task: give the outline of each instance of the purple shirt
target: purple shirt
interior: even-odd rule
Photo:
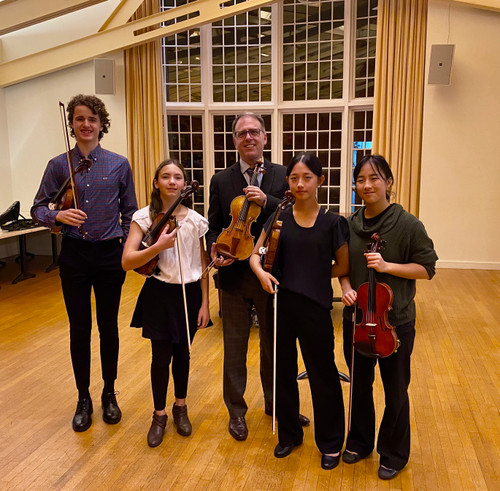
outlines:
[[[84,225],[85,239],[92,242],[127,237],[133,213],[137,210],[137,206],[131,168],[127,159],[122,156],[104,149],[99,144],[88,157],[92,162],[91,168],[75,175],[75,179],[80,209],[88,215]],[[34,200],[32,215],[39,223],[51,228],[61,223],[56,223],[55,218],[59,210],[51,210],[47,207],[51,199],[57,192],[69,175],[66,153],[49,160],[39,189]],[[62,234],[76,238],[83,238],[78,228],[62,224]],[[84,158],[77,145],[71,151],[71,157],[76,168],[80,160]]]

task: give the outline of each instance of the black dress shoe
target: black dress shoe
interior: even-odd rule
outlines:
[[[398,470],[387,468],[381,465],[378,470],[378,477],[381,479],[385,480],[389,480],[393,478],[398,474],[399,474],[400,470]]]
[[[78,401],[76,411],[72,423],[73,430],[77,432],[82,432],[87,430],[91,426],[92,422],[91,416],[93,409],[92,402],[90,398],[83,398]]]
[[[301,443],[297,444],[293,444],[288,446],[282,446],[278,443],[275,448],[274,451],[274,456],[277,458],[282,458],[286,457],[291,453],[293,449],[301,444]]]
[[[331,470],[338,466],[340,459],[340,453],[336,456],[331,456],[324,454],[322,455],[321,462],[321,467],[325,470]]]
[[[115,394],[115,391],[110,393],[102,394],[101,400],[102,404],[103,414],[103,421],[109,424],[114,424],[118,423],[121,419],[122,414],[120,409],[118,406]]]
[[[359,462],[362,458],[357,452],[352,452],[345,450],[343,454],[342,455],[342,459],[345,463],[352,464]]]
[[[305,416],[301,414],[299,414],[299,420],[300,424],[302,427],[309,426],[310,422],[310,419]],[[269,416],[272,416],[272,409],[266,408],[265,410],[265,414]]]
[[[245,419],[244,417],[236,417],[234,418],[230,418],[229,425],[229,432],[233,438],[239,441],[245,441],[248,435],[248,431]]]

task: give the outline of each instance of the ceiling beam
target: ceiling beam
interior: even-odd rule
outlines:
[[[14,1],[0,2],[0,35],[15,31],[42,22],[89,6],[107,1],[108,0],[53,0],[49,1],[33,0],[12,0]]]
[[[143,2],[143,0],[121,0],[119,4],[99,30],[100,31],[118,26],[127,23],[130,18],[136,11]]]
[[[191,3],[110,29],[105,30],[84,38],[24,57],[0,64],[0,87],[4,87],[25,81],[29,79],[79,64],[115,51],[132,47],[149,41],[180,32],[270,4],[277,0],[249,0],[233,5],[232,0],[228,6],[215,0],[198,0]],[[158,27],[160,23],[182,17],[189,17],[164,27]],[[148,28],[152,29],[144,32]]]
[[[496,11],[500,12],[500,0],[452,0],[453,3],[456,3],[470,6],[484,9]]]

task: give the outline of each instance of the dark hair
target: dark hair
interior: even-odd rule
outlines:
[[[316,155],[305,152],[302,152],[293,157],[287,167],[286,176],[288,177],[291,173],[295,165],[300,162],[304,163],[315,175],[319,177],[323,176],[322,166],[319,160]]]
[[[68,120],[69,124],[71,125],[73,121],[75,107],[81,105],[88,107],[94,115],[98,115],[102,128],[99,132],[99,141],[103,136],[103,135],[109,131],[110,123],[109,115],[102,100],[95,96],[91,95],[84,95],[80,94],[73,97],[69,102],[67,106]],[[71,137],[76,137],[73,129],[71,126],[70,131]]]
[[[367,154],[357,163],[354,169],[353,174],[354,185],[362,168],[366,164],[370,164],[373,170],[386,182],[391,178],[394,182],[394,178],[390,167],[388,163],[383,156],[375,154]],[[390,201],[390,189],[388,189],[386,195],[387,200]]]
[[[263,119],[260,115],[255,114],[251,112],[246,112],[241,114],[240,114],[233,120],[232,127],[232,133],[234,136],[236,124],[239,120],[244,117],[251,117],[255,119],[260,123],[262,131],[265,133],[266,132],[265,127],[265,123]]]
[[[156,188],[154,184],[158,179],[161,169],[167,165],[173,164],[178,167],[181,171],[183,175],[185,182],[188,183],[188,178],[187,173],[184,167],[177,159],[170,158],[160,163],[156,169],[153,180],[153,185],[150,197],[150,201],[149,210],[151,220],[154,221],[157,215],[162,212],[163,204],[160,193],[159,189]],[[192,206],[192,200],[190,196],[184,199],[183,202],[184,205],[190,207]]]

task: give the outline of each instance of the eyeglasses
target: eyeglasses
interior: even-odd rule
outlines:
[[[263,130],[259,129],[255,129],[251,128],[253,129],[244,130],[236,132],[234,134],[237,139],[244,139],[248,135],[253,138],[254,138],[258,137]]]

